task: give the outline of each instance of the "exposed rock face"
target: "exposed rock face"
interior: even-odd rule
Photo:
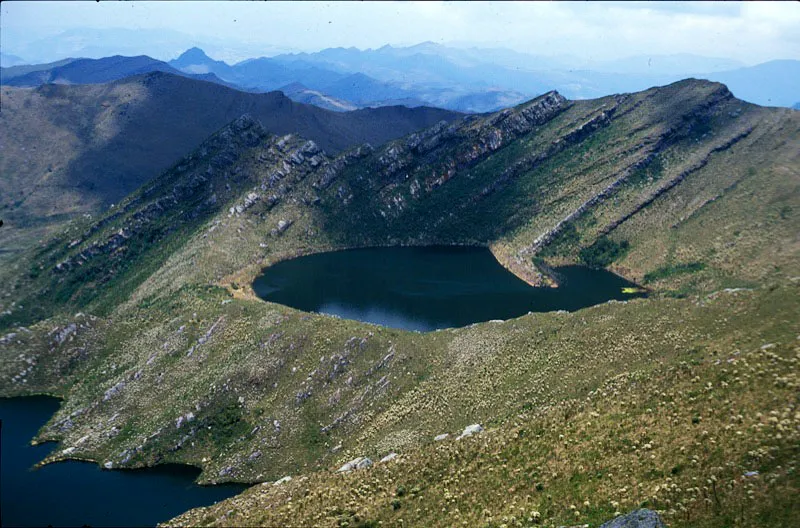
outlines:
[[[474,434],[480,433],[484,431],[484,429],[481,425],[477,424],[473,424],[466,427],[461,434],[457,439],[461,439],[462,438],[471,436]]]
[[[104,393],[103,401],[107,401],[118,394],[126,387],[126,383],[124,381],[120,381]]]
[[[380,463],[386,463],[391,461],[397,458],[398,454],[393,452],[383,457],[380,461]]]
[[[365,458],[361,460],[356,464],[356,469],[365,469],[372,466],[373,464],[372,460],[368,458]]]
[[[72,334],[77,330],[77,326],[75,323],[71,323],[62,329],[56,331],[55,335],[54,340],[57,344],[61,344]],[[12,334],[11,337],[12,339],[15,334]]]
[[[648,509],[640,509],[616,518],[601,525],[601,528],[666,528],[666,526],[656,512]]]
[[[364,460],[364,457],[358,457],[346,463],[337,470],[341,473],[351,471],[357,468],[358,464]]]
[[[373,465],[373,461],[366,457],[357,457],[340,467],[336,472],[343,473],[358,469],[365,469]]]

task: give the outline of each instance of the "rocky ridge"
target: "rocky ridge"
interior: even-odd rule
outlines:
[[[744,105],[711,83],[688,82],[597,101],[565,102],[554,93],[501,114],[444,125],[376,149],[364,146],[332,158],[303,137],[267,135],[252,118],[240,118],[99,220],[86,220],[34,251],[25,272],[12,276],[2,299],[2,370],[4,395],[49,391],[67,399],[40,437],[61,440],[64,447],[51,458],[89,458],[116,468],[182,461],[203,467],[203,482],[271,482],[291,474],[292,480],[269,488],[267,500],[282,500],[314,481],[313,498],[326,491],[328,475],[359,456],[377,461],[398,452],[397,461],[347,473],[348,482],[418,467],[439,476],[450,474],[450,454],[481,453],[479,446],[510,433],[525,410],[555,413],[543,445],[559,445],[569,410],[619,374],[620,364],[633,375],[697,360],[705,369],[733,349],[752,350],[765,334],[782,344],[779,359],[758,356],[779,401],[795,383],[790,358],[795,329],[784,322],[794,309],[791,278],[800,274],[791,238],[797,219],[791,205],[797,191],[796,115]],[[303,312],[253,299],[246,285],[261,267],[298,254],[365,245],[448,243],[490,245],[503,262],[575,262],[601,239],[630,242],[628,252],[615,255],[611,266],[633,276],[657,273],[651,300],[609,304],[576,313],[533,314],[514,320],[417,335]],[[477,421],[489,431],[456,441],[433,441],[443,431],[460,431]],[[592,202],[531,253],[524,250],[587,202]],[[555,466],[533,478],[554,483],[560,497],[574,497],[550,473],[564,474]],[[474,487],[522,499],[520,480],[513,492],[488,481]],[[561,502],[549,509],[530,503],[550,519],[573,516]],[[665,448],[662,471],[669,472],[680,443],[676,437]],[[354,524],[353,515],[328,512],[314,502],[307,511]],[[752,451],[772,445],[767,437],[747,436],[740,446]],[[402,506],[386,512],[420,520],[438,517]],[[740,401],[763,415],[777,410],[772,403]],[[578,507],[582,515],[611,518],[613,504],[596,511]],[[700,467],[719,467],[707,452],[697,452]],[[662,477],[638,474],[626,477],[661,486]],[[673,275],[670,266],[697,261],[703,264]],[[755,395],[768,391],[758,378],[746,378]],[[580,466],[570,445],[563,444],[572,471]],[[710,433],[732,451],[719,423]],[[236,524],[216,511],[209,522]],[[717,387],[716,370],[698,372]],[[775,446],[775,457],[784,454],[785,435]],[[428,463],[439,451],[448,456],[435,464]],[[381,502],[364,507],[377,516]],[[679,408],[686,421],[695,409]],[[269,510],[285,513],[283,501]],[[778,425],[790,427],[791,412]],[[672,423],[661,417],[651,427]],[[648,420],[644,406],[635,416]]]

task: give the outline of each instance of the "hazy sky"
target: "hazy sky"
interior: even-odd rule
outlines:
[[[573,55],[595,59],[607,59],[633,55],[687,53],[736,59],[749,64],[777,58],[800,58],[800,4],[793,2],[636,2],[220,2],[158,1],[44,2],[2,2],[2,43],[4,51],[13,53],[22,43],[73,29],[88,28],[169,29],[192,36],[197,42],[207,41],[225,45],[234,55],[255,49],[315,51],[327,47],[377,48],[385,44],[406,45],[427,41],[442,43],[467,42],[483,46],[503,47],[541,55]],[[148,53],[148,39],[142,39],[142,53]]]

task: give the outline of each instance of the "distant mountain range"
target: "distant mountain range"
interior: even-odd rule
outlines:
[[[640,56],[610,61],[583,62],[571,57],[555,58],[530,55],[502,49],[460,49],[428,42],[408,47],[385,46],[378,49],[330,48],[314,53],[287,54],[249,59],[233,64],[213,59],[198,47],[191,48],[167,63],[146,56],[126,57],[117,56],[98,59],[69,59],[44,65],[3,67],[0,73],[3,85],[34,86],[50,82],[75,84],[107,82],[151,71],[161,71],[209,81],[252,92],[283,90],[293,100],[336,111],[345,111],[357,108],[401,105],[412,107],[429,105],[463,112],[483,113],[508,107],[553,89],[573,99],[594,98],[616,93],[629,93],[691,77],[725,83],[738,98],[762,105],[792,107],[800,98],[800,60],[777,60],[753,66],[743,66],[736,61],[683,54],[651,57]]]
[[[650,57],[638,56],[611,61],[584,62],[574,58],[554,58],[530,55],[501,49],[460,49],[427,42],[404,48],[385,46],[379,49],[333,48],[314,53],[287,54],[275,56],[271,60],[296,68],[314,66],[341,72],[359,72],[383,82],[394,83],[417,93],[419,97],[431,104],[467,110],[454,101],[463,101],[463,95],[454,97],[447,92],[455,87],[484,94],[491,90],[504,91],[513,97],[505,100],[524,99],[555,89],[568,97],[578,99],[598,97],[621,92],[629,93],[691,77],[725,83],[737,97],[758,104],[776,106],[792,106],[800,97],[800,60],[777,60],[749,67],[732,60],[683,54]]]
[[[209,58],[200,48],[192,48],[168,64],[186,73],[211,73],[246,90],[257,91],[273,90],[298,83],[308,90],[321,94],[315,98],[308,99],[309,94],[292,91],[290,97],[296,96],[298,101],[318,101],[325,107],[330,107],[326,101],[330,98],[346,101],[356,107],[386,106],[400,104],[411,107],[429,105],[461,111],[487,111],[501,108],[495,104],[481,105],[480,97],[484,92],[484,87],[474,90],[457,88],[443,81],[442,86],[431,86],[420,82],[402,83],[395,79],[376,79],[369,72],[314,60],[287,60],[282,56],[271,58],[264,57],[243,61],[232,66]],[[458,99],[465,96],[472,96],[477,105],[467,106],[458,103]],[[522,94],[515,94],[511,99],[515,105],[526,98]]]
[[[158,71],[221,84],[228,84],[212,73],[185,73],[165,63],[146,56],[127,57],[115,56],[99,59],[67,59],[49,64],[3,68],[0,72],[0,79],[3,85],[30,87],[46,84],[96,84],[114,81],[131,76]]]
[[[8,67],[26,64],[26,61],[20,57],[15,55],[0,52],[0,66],[4,67]]]
[[[279,91],[283,92],[285,95],[294,101],[312,105],[334,111],[351,111],[360,108],[351,102],[338,99],[327,95],[319,91],[312,90],[300,83],[294,82],[280,88]]]

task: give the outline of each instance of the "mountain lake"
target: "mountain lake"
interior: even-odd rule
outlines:
[[[397,247],[356,249],[314,254],[280,262],[265,269],[253,284],[254,291],[262,299],[306,311],[333,315],[400,329],[424,331],[463,326],[482,321],[514,318],[528,313],[562,310],[572,311],[611,300],[624,300],[643,296],[643,293],[624,293],[623,288],[638,289],[636,285],[606,270],[577,266],[566,266],[555,269],[560,287],[532,287],[501,266],[487,248],[453,246],[428,247]]]

